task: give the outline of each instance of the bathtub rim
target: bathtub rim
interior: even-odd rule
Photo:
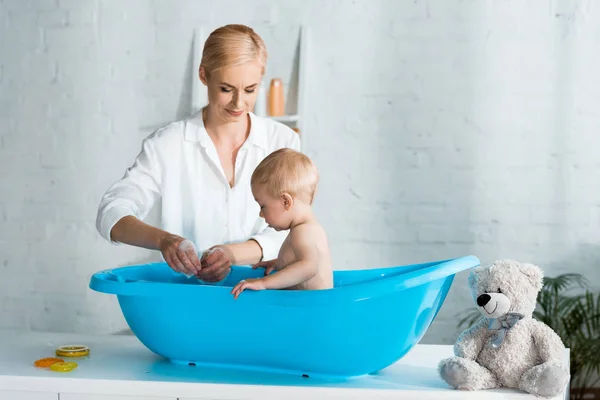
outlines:
[[[336,270],[336,272],[349,273],[365,271],[375,272],[379,271],[384,272],[396,268],[420,267],[410,272],[380,278],[357,284],[352,284],[336,287],[332,289],[309,291],[289,291],[285,290],[245,291],[236,301],[247,301],[292,306],[323,305],[330,305],[337,302],[362,301],[399,292],[435,281],[445,279],[463,271],[479,266],[480,262],[477,257],[471,255],[438,261],[367,270]],[[124,269],[158,265],[165,262],[155,262],[146,264],[130,265],[96,272],[90,279],[89,288],[98,292],[120,296],[159,297],[183,297],[198,296],[198,291],[202,290],[215,296],[227,296],[234,299],[230,292],[232,287],[213,285],[183,285],[175,283],[157,282],[143,282],[135,281],[125,282],[114,280],[115,272]],[[251,268],[248,266],[235,266],[232,268]]]

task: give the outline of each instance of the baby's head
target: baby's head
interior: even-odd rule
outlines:
[[[267,156],[255,169],[251,178],[251,184],[254,197],[261,208],[260,216],[264,218],[269,225],[278,230],[288,230],[293,218],[298,214],[310,210],[319,180],[318,170],[309,157],[304,154],[289,148],[284,148],[276,151]]]

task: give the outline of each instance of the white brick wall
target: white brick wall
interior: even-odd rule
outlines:
[[[102,241],[94,229],[97,202],[107,186],[120,177],[140,149],[141,139],[159,126],[185,115],[189,109],[192,31],[196,27],[238,22],[252,24],[267,42],[271,56],[267,79],[276,74],[288,79],[299,24],[309,23],[312,29],[306,134],[310,136],[308,151],[321,169],[322,182],[316,203],[317,212],[329,232],[336,268],[365,268],[387,266],[475,254],[485,263],[504,256],[539,263],[550,274],[577,270],[600,287],[598,264],[600,257],[600,165],[598,161],[600,82],[600,7],[592,1],[460,1],[456,0],[420,1],[232,1],[0,0],[0,327],[86,332],[111,332],[125,327],[115,298],[88,290],[89,275],[104,268],[158,259],[156,253],[124,246],[114,247]],[[450,295],[423,342],[451,343],[456,339],[455,314],[471,305],[463,274],[458,275]]]

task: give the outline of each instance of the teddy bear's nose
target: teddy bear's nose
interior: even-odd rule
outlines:
[[[481,307],[485,306],[491,299],[490,295],[486,294],[481,294],[483,295],[478,296],[477,301],[477,305]]]

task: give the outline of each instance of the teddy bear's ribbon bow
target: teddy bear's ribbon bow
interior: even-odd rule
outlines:
[[[494,348],[498,348],[504,340],[508,331],[520,320],[525,316],[519,313],[508,313],[496,319],[491,319],[488,326],[489,330],[495,331],[495,334],[492,339],[492,345]]]

